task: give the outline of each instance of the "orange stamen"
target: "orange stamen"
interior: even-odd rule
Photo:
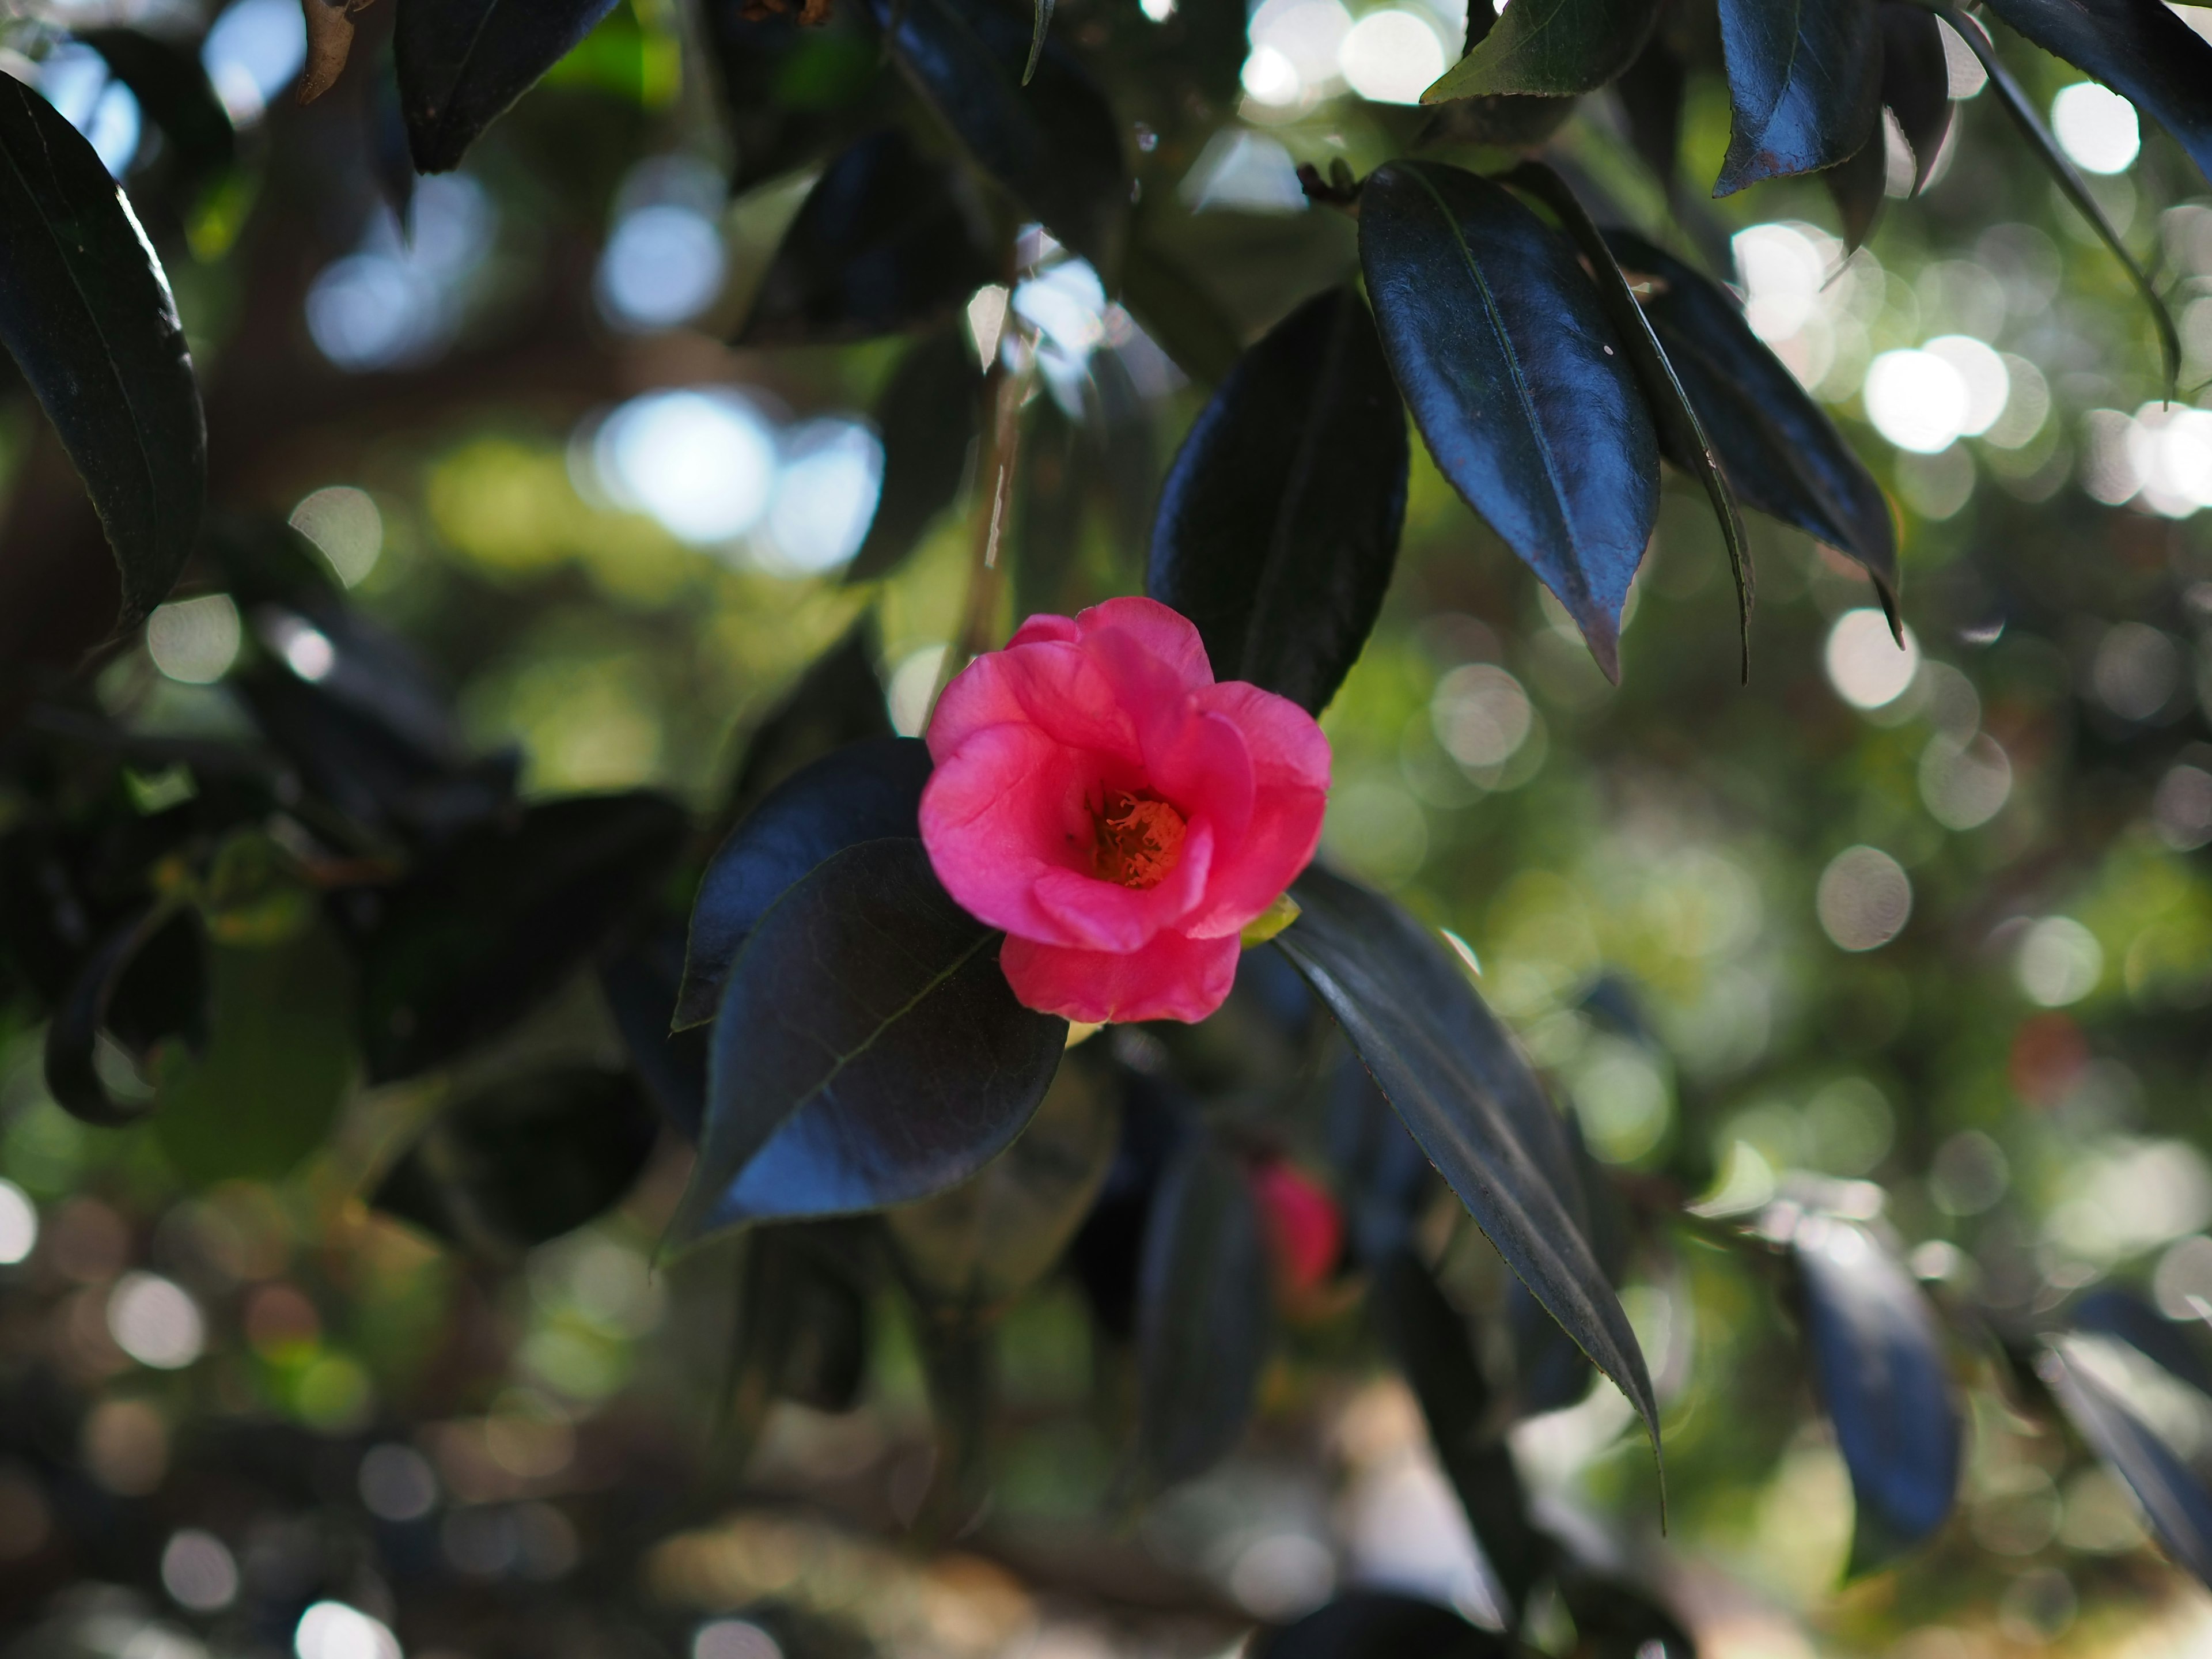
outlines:
[[[1173,806],[1155,798],[1117,791],[1106,793],[1102,807],[1093,810],[1096,830],[1094,869],[1099,878],[1132,889],[1145,890],[1158,886],[1179,863],[1186,831],[1185,819]]]

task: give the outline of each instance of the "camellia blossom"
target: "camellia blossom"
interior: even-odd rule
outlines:
[[[1245,683],[1215,681],[1197,629],[1176,611],[1145,598],[1118,598],[1069,617],[1031,617],[1004,649],[978,657],[944,691],[926,735],[935,769],[921,799],[921,833],[938,876],[964,909],[1007,934],[1000,961],[1023,1004],[1079,1022],[1202,1019],[1220,1006],[1233,984],[1243,928],[1263,915],[1313,857],[1329,785],[1330,749],[1316,722],[1295,702]]]
[[[1334,1269],[1342,1253],[1346,1229],[1342,1210],[1327,1188],[1308,1174],[1278,1157],[1258,1161],[1249,1172],[1254,1194],[1264,1220],[1279,1283],[1291,1297],[1304,1297],[1321,1285]]]

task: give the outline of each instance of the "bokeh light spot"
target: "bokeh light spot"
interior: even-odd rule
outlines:
[[[1911,878],[1893,858],[1876,848],[1862,845],[1846,848],[1829,862],[1820,877],[1816,891],[1816,912],[1824,932],[1840,949],[1855,952],[1874,950],[1893,939],[1909,920],[1913,902]]]

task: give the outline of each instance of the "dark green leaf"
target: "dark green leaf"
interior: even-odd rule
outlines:
[[[392,48],[412,155],[418,173],[432,173],[453,170],[480,135],[611,10],[617,0],[398,0]]]
[[[1573,250],[1502,187],[1461,170],[1426,162],[1391,162],[1370,175],[1361,198],[1360,254],[1387,357],[1430,450],[1446,477],[1562,601],[1607,676],[1618,678],[1619,614],[1656,519],[1658,445],[1632,368]]]
[[[1138,1316],[1138,1456],[1147,1477],[1167,1485],[1201,1474],[1236,1447],[1251,1415],[1258,1380],[1273,1340],[1272,1273],[1261,1221],[1246,1171],[1241,1163],[1202,1133],[1193,1138],[1169,1169],[1151,1207],[1140,1267]]]
[[[206,441],[203,413],[183,331],[165,274],[127,202],[88,142],[40,96],[13,76],[0,76],[0,334],[85,483],[121,572],[120,627],[132,626],[171,590],[194,546],[204,503]]]
[[[1879,16],[1883,42],[1882,101],[1894,114],[1915,161],[1915,190],[1924,188],[1948,134],[1953,115],[1947,58],[1940,26],[1933,14],[1905,0],[1880,0]]]
[[[2105,216],[2083,179],[2048,131],[2023,90],[1996,56],[1987,33],[1977,23],[1948,9],[1938,12],[1976,54],[1989,77],[1990,89],[2069,202],[2081,213],[2124,268],[2150,311],[2159,337],[2168,396],[2172,396],[2178,385],[2181,360],[2179,336],[2162,297]],[[2206,45],[2168,14],[2166,19],[2202,50]]]
[[[1399,1251],[1375,1272],[1374,1314],[1388,1345],[1419,1403],[1439,1458],[1507,1601],[1508,1621],[1517,1626],[1531,1591],[1549,1570],[1556,1548],[1530,1523],[1526,1492],[1504,1434],[1509,1422],[1482,1372],[1467,1323],[1438,1288],[1425,1266],[1408,1249]]]
[[[1738,598],[1743,674],[1748,679],[1750,614],[1753,597],[1752,565],[1735,497],[1695,408],[1599,229],[1563,179],[1540,162],[1528,161],[1505,175],[1506,181],[1536,196],[1550,206],[1582,253],[1617,337],[1621,341],[1642,389],[1664,453],[1698,480],[1711,502],[1723,539]]]
[[[684,838],[688,820],[681,807],[663,795],[643,792],[556,799],[529,808],[514,820],[484,823],[465,830],[392,894],[363,942],[363,1046],[372,1081],[410,1077],[501,1032],[555,991],[664,878]]]
[[[1604,234],[1622,269],[1636,278],[1651,278],[1643,307],[1740,501],[1803,531],[1863,564],[1875,579],[1885,606],[1894,620],[1897,564],[1894,520],[1879,486],[1832,421],[1744,320],[1741,304],[1726,289],[1631,232],[1608,228]]]
[[[374,1206],[465,1248],[496,1256],[535,1245],[581,1226],[617,1204],[638,1178],[659,1132],[659,1118],[631,1074],[574,1066],[512,1079],[448,1108],[386,1175],[371,1200]]]
[[[2121,1397],[2082,1362],[2077,1339],[2068,1339],[2045,1352],[2037,1363],[2037,1370],[2085,1442],[2122,1476],[2140,1502],[2160,1543],[2173,1561],[2212,1586],[2212,1497],[2194,1472]]]
[[[1286,1627],[1260,1633],[1248,1649],[1248,1659],[1509,1659],[1513,1650],[1505,1639],[1472,1625],[1450,1609],[1393,1591],[1354,1589]]]
[[[1121,1127],[1113,1089],[1079,1049],[1063,1064],[1030,1122],[1003,1154],[969,1181],[939,1196],[889,1211],[884,1221],[909,1286],[925,1307],[970,1318],[991,1317],[1053,1268],[1085,1218],[1114,1158]]]
[[[1675,1616],[1639,1588],[1571,1570],[1559,1577],[1559,1586],[1579,1637],[1588,1646],[1589,1659],[1697,1659],[1698,1647]]]
[[[1034,25],[1029,54],[1022,77],[1022,84],[1026,87],[1034,77],[1048,36],[1049,27],[1054,8],[1054,0],[1034,0]]]
[[[968,1179],[1006,1146],[1034,1113],[1060,1063],[1066,1024],[1018,1004],[997,962],[1000,938],[961,910],[938,884],[919,840],[880,840],[848,848],[817,866],[766,913],[730,969],[715,1021],[706,1124],[698,1162],[670,1232],[678,1243],[754,1220],[803,1218],[881,1209],[939,1194]]]
[[[1989,0],[1989,9],[2015,31],[2121,93],[2168,130],[2209,179],[2212,179],[2212,45],[2157,0]]]
[[[100,1037],[106,1034],[143,1071],[149,1068],[165,1039],[179,1038],[196,1047],[204,1035],[207,982],[204,935],[195,915],[165,905],[153,905],[130,915],[114,926],[81,965],[52,1014],[44,1043],[44,1079],[55,1102],[87,1123],[113,1127],[137,1121],[153,1108],[150,1087],[139,1098],[118,1100],[111,1092],[94,1059]]]
[[[1635,1406],[1657,1444],[1656,1402],[1634,1333],[1585,1236],[1582,1198],[1563,1126],[1526,1062],[1441,943],[1391,902],[1316,866],[1291,890],[1304,913],[1275,942],[1307,977],[1413,1136],[1508,1264],[1551,1314]]]
[[[672,1031],[670,1027],[681,981],[686,939],[682,922],[671,919],[655,927],[633,946],[600,966],[601,991],[642,1085],[668,1121],[687,1141],[696,1144],[704,1113],[709,1033],[703,1030]]]
[[[1150,553],[1146,592],[1186,615],[1198,626],[1218,678],[1255,683],[1318,714],[1336,691],[1371,631],[1390,580],[1405,510],[1408,455],[1403,415],[1371,317],[1356,292],[1345,287],[1310,300],[1243,355],[1194,422],[1165,480]]]
[[[1186,374],[1204,385],[1217,385],[1236,362],[1242,348],[1238,331],[1217,299],[1178,263],[1151,245],[1140,229],[1129,246],[1123,270],[1122,301],[1146,330]]]
[[[1851,1478],[1857,1514],[1851,1560],[1855,1571],[1876,1566],[1931,1536],[1952,1512],[1960,1474],[1963,1428],[1932,1310],[1917,1283],[1873,1235],[1847,1220],[1814,1214],[1801,1222],[1792,1243],[1816,1383]]]
[[[857,1405],[866,1376],[869,1281],[853,1223],[829,1222],[757,1227],[746,1237],[723,1428],[725,1438],[740,1455],[755,1443],[773,1401],[786,1398],[823,1412],[842,1413]]]
[[[1820,178],[1836,206],[1848,258],[1870,237],[1886,201],[1887,152],[1883,128],[1878,124],[1875,133],[1856,155],[1821,172]]]
[[[858,842],[918,836],[918,802],[933,767],[927,749],[918,738],[875,738],[834,751],[787,780],[744,818],[708,862],[693,906],[681,988],[672,1027],[679,1030],[713,1020],[731,965],[763,913],[801,878],[830,855]]]
[[[977,288],[1000,275],[986,214],[966,175],[947,161],[924,156],[901,130],[885,127],[865,136],[833,160],[817,180],[786,234],[735,343],[753,346],[848,342],[923,328],[957,313]]]
[[[325,925],[313,925],[291,939],[258,946],[216,943],[210,951],[211,992],[209,1042],[201,1054],[172,1053],[158,1067],[154,1130],[171,1164],[189,1181],[202,1185],[230,1177],[277,1180],[322,1145],[352,1084],[357,1060],[353,965]]]
[[[1642,52],[1613,85],[1626,116],[1632,145],[1671,199],[1677,185],[1686,72],[1683,63],[1662,36],[1655,33]]]
[[[793,173],[842,147],[899,102],[900,88],[885,60],[876,28],[860,4],[834,5],[823,26],[803,26],[795,16],[725,1],[700,7],[697,14],[719,72],[724,129],[734,154],[730,187],[737,192]]]
[[[1720,0],[1719,13],[1732,111],[1729,145],[1713,194],[1723,197],[1765,179],[1795,175],[1834,165],[1857,153],[1878,131],[1881,47],[1873,0]]]
[[[1006,0],[867,0],[902,69],[984,169],[1006,187],[1057,239],[1091,262],[1110,283],[1117,276],[1130,192],[1117,122],[1101,89],[1073,55],[1056,41],[1047,41],[1034,76],[1023,82],[1032,31],[1028,6],[1017,9]]]
[[[1634,61],[1651,33],[1658,11],[1653,0],[1516,0],[1517,8],[1509,5],[1459,63],[1422,94],[1424,105],[1489,94],[1570,95],[1591,91],[1613,80]]]
[[[983,374],[963,331],[957,325],[933,332],[908,349],[894,371],[872,414],[884,448],[884,471],[877,505],[866,537],[845,574],[849,582],[885,576],[902,564],[937,518],[954,503],[966,475],[977,433]]]
[[[87,29],[78,37],[98,51],[114,76],[131,91],[147,118],[158,126],[179,158],[184,180],[192,188],[206,185],[233,164],[237,152],[236,135],[228,113],[195,53],[177,43],[125,28]]]

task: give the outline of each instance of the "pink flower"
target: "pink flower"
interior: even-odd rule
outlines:
[[[1249,1176],[1265,1223],[1279,1285],[1293,1298],[1310,1293],[1333,1273],[1342,1253],[1345,1234],[1344,1214],[1334,1197],[1318,1182],[1281,1158],[1265,1158],[1254,1165]]]
[[[1174,610],[1144,598],[1120,598],[1068,617],[1032,617],[1004,649],[976,659],[944,691],[926,736],[936,767],[921,801],[921,832],[937,874],[963,908],[1007,934],[1000,961],[1018,998],[1028,1006],[1081,1022],[1204,1018],[1221,1005],[1234,981],[1241,929],[1262,914],[1312,858],[1329,781],[1329,746],[1314,720],[1292,702],[1243,682],[1215,683],[1196,628]]]

